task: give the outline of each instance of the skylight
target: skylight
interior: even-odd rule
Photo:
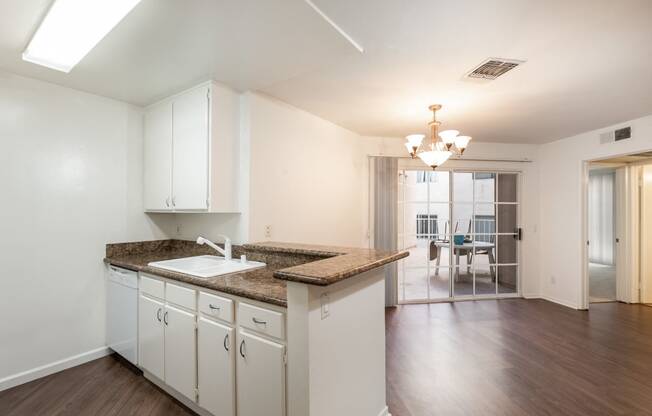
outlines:
[[[56,0],[51,7],[23,54],[23,60],[67,73],[77,64],[140,2],[140,0]]]

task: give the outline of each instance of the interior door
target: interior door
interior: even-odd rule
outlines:
[[[640,208],[641,228],[640,236],[641,268],[640,272],[641,288],[641,303],[652,304],[652,165],[647,165],[642,167],[641,182]]]
[[[237,356],[237,400],[238,416],[285,416],[285,379],[284,346],[280,344],[246,333],[240,330],[238,339]]]
[[[165,382],[173,388],[187,397],[194,401],[196,400],[196,376],[197,372],[196,363],[196,333],[195,329],[196,319],[195,315],[176,308],[167,304],[164,317],[165,327]]]
[[[616,279],[616,297],[618,301],[627,302],[633,302],[631,294],[631,285],[628,277],[625,259],[627,254],[627,244],[630,237],[629,229],[629,224],[628,199],[631,197],[628,191],[629,179],[629,173],[627,167],[616,168],[615,185],[615,196],[616,201],[615,206],[615,232],[616,236],[615,253]]]
[[[209,88],[205,87],[191,91],[180,96],[174,101],[173,108],[173,205],[176,210],[206,210],[208,206],[209,142]]]
[[[202,317],[198,320],[198,375],[199,405],[213,414],[223,416],[235,416],[235,380],[234,329]]]
[[[173,126],[172,103],[163,103],[148,110],[145,115],[144,132],[144,200],[145,210],[156,211],[167,211],[172,210],[171,196],[172,176],[172,142]]]
[[[164,328],[163,323],[164,307],[163,303],[140,294],[139,297],[139,310],[138,314],[139,318],[139,362],[141,367],[160,379],[164,380]]]

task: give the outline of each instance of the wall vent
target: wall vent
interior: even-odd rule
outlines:
[[[493,80],[525,62],[525,61],[495,58],[489,58],[465,75],[469,78],[472,78],[489,80]]]
[[[622,140],[631,139],[631,127],[629,126],[623,128],[612,131],[605,132],[600,134],[600,143],[602,144],[609,143]]]
[[[631,127],[626,127],[616,130],[615,129],[614,135],[615,141],[617,141],[631,138]]]

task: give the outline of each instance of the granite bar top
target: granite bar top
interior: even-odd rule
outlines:
[[[274,242],[246,244],[242,246],[248,251],[278,253],[297,255],[311,255],[323,258],[309,263],[304,263],[281,269],[275,271],[273,275],[278,279],[322,286],[327,286],[409,256],[409,251],[390,251],[360,248],[353,248]]]
[[[226,293],[286,307],[287,301],[286,281],[293,281],[322,286],[330,285],[364,272],[408,256],[407,252],[373,250],[368,249],[268,242],[233,246],[233,257],[237,258],[244,253],[249,260],[264,262],[268,265],[264,268],[210,278],[199,278],[186,274],[163,270],[148,266],[149,262],[185,257],[217,254],[207,246],[197,245],[194,241],[176,240],[158,240],[144,242],[107,244],[105,262],[112,265],[167,278]]]

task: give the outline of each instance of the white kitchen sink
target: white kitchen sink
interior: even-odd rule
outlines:
[[[148,266],[152,267],[191,275],[196,277],[207,278],[250,270],[267,266],[261,262],[249,261],[243,262],[240,260],[227,260],[223,257],[207,255],[198,256],[174,259],[154,262],[150,262]]]

